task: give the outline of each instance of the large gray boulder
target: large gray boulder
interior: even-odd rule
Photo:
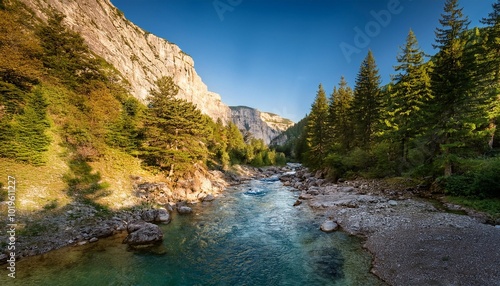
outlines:
[[[132,222],[128,224],[127,228],[128,236],[124,239],[123,243],[125,243],[131,246],[137,246],[150,245],[158,243],[163,240],[163,234],[158,226],[154,224],[142,221],[135,221],[137,222]]]

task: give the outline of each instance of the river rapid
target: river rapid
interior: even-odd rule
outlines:
[[[299,194],[284,186],[277,178],[267,178],[246,183],[232,187],[214,201],[201,203],[193,207],[194,212],[190,215],[174,215],[171,224],[161,226],[165,236],[162,245],[148,251],[132,251],[120,242],[125,236],[120,235],[83,246],[68,247],[37,256],[23,259],[16,264],[16,279],[7,277],[8,271],[1,270],[0,285],[383,285],[370,271],[371,257],[362,247],[361,239],[340,232],[324,233],[319,230],[319,225],[324,219],[314,214],[307,205],[293,206]]]

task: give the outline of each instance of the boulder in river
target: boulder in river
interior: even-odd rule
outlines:
[[[163,234],[158,226],[154,224],[142,221],[135,221],[137,222],[132,222],[128,224],[127,228],[128,236],[124,239],[123,243],[125,243],[131,246],[139,246],[150,245],[158,243],[163,240]]]
[[[214,200],[216,198],[211,194],[209,194],[205,196],[202,200],[204,202],[209,202]]]
[[[171,215],[170,215],[169,211],[164,208],[161,208],[156,210],[155,222],[159,222],[165,224],[166,224],[170,223],[171,219]]]
[[[336,231],[339,227],[339,226],[335,221],[331,220],[327,220],[321,225],[320,229],[324,232],[331,232]]]
[[[177,212],[180,214],[188,214],[192,213],[192,208],[191,208],[187,206],[182,205],[177,207]]]

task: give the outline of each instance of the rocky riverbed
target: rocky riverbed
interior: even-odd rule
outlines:
[[[314,209],[322,219],[317,224],[334,231],[336,223],[344,232],[366,238],[364,246],[373,254],[372,272],[390,285],[500,285],[500,226],[487,215],[448,204],[449,208],[462,210],[463,215],[451,213],[439,208],[431,201],[419,198],[417,186],[401,190],[391,189],[379,181],[369,181],[363,180],[334,184],[321,179],[321,174],[311,174],[305,168],[284,174],[279,177],[283,183],[298,190],[299,196],[295,205],[302,207],[306,205]]]
[[[453,205],[445,205],[423,198],[419,187],[395,187],[378,180],[359,180],[334,183],[323,179],[320,173],[313,174],[299,165],[290,165],[283,168],[272,167],[261,169],[240,167],[226,174],[225,185],[236,185],[251,179],[268,177],[274,180],[279,179],[293,191],[297,193],[297,200],[294,205],[298,208],[311,208],[316,212],[318,229],[327,232],[340,230],[364,238],[364,246],[373,256],[372,272],[390,285],[500,285],[500,222],[492,220],[487,215]],[[148,204],[132,209],[110,212],[100,210],[95,206],[74,201],[65,208],[22,218],[29,228],[19,225],[16,244],[18,258],[44,253],[67,245],[80,245],[94,242],[101,238],[117,234],[123,235],[137,231],[128,228],[129,224],[137,222],[169,223],[172,211],[189,215],[191,203],[215,200],[221,190],[195,197],[190,201],[169,202],[151,207],[151,202],[165,199],[164,185],[155,183],[138,185],[138,197]],[[160,234],[148,229],[148,239],[150,233],[158,235],[152,242],[162,239]],[[0,254],[0,259],[6,260],[6,255]],[[5,234],[0,237],[1,241],[6,241]],[[464,214],[450,213],[450,209]],[[221,186],[224,182],[213,183]]]

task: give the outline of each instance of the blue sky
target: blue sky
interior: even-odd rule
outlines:
[[[304,117],[309,111],[320,82],[329,95],[343,74],[352,88],[361,63],[370,48],[373,52],[384,84],[389,82],[400,46],[404,45],[409,29],[413,29],[422,48],[428,55],[436,52],[432,47],[440,17],[443,12],[444,0],[292,0],[285,1],[257,0],[111,0],[114,5],[123,12],[127,18],[142,28],[177,45],[194,58],[196,70],[211,91],[219,93],[227,105],[244,105],[279,114],[296,121]],[[479,20],[492,11],[493,0],[460,0],[460,4],[471,21],[470,27],[480,26]]]

